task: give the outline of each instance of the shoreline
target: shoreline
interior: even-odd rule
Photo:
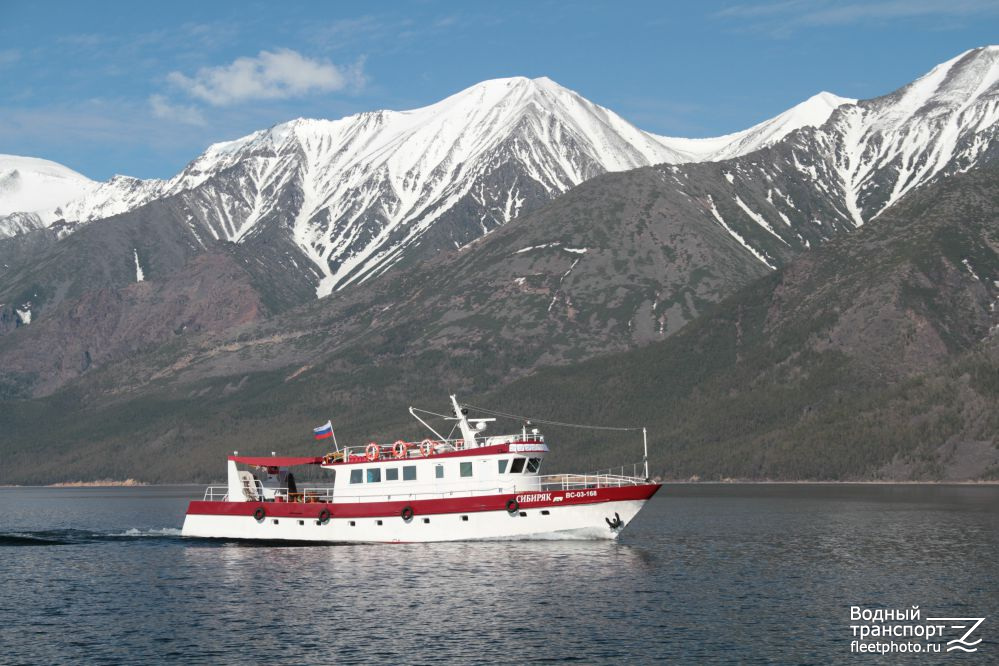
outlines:
[[[857,480],[845,481],[823,480],[763,480],[729,479],[714,481],[707,481],[686,479],[678,480],[653,478],[654,482],[669,485],[707,486],[764,485],[825,485],[829,486],[850,485],[881,485],[916,486],[920,485],[955,486],[999,486],[999,480],[921,480],[917,481],[895,480]],[[131,479],[121,480],[106,480],[59,482],[47,484],[0,484],[0,488],[98,488],[121,487],[176,487],[180,486],[201,487],[208,485],[225,485],[221,482],[209,483],[150,483]]]
[[[664,479],[656,482],[673,485],[963,485],[970,486],[983,485],[988,486],[999,485],[999,480],[852,480],[848,481],[828,480],[762,480],[728,479],[716,481],[707,481],[686,479],[682,480],[668,480]]]

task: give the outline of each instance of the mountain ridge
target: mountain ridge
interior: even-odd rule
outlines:
[[[518,77],[481,82],[427,107],[406,111],[364,112],[336,120],[297,119],[230,141],[213,144],[172,179],[144,181],[118,176],[52,211],[34,212],[45,225],[58,219],[85,222],[125,212],[161,197],[178,195],[185,198],[194,222],[213,238],[239,242],[270,227],[288,235],[315,270],[318,296],[384,272],[407,255],[423,257],[464,244],[597,174],[665,162],[675,163],[708,158],[723,151],[745,152],[778,139],[805,123],[823,120],[812,107],[820,96],[827,114],[832,100],[846,103],[846,99],[818,95],[771,120],[720,139],[682,140],[642,132],[616,114],[547,79]],[[6,221],[7,235],[22,231],[26,225],[11,217]]]

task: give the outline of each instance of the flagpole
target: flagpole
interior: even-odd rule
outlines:
[[[335,435],[335,430],[334,430],[331,425],[331,433],[334,440],[334,444],[337,452],[339,452],[339,448]],[[327,422],[331,423],[331,419]]]

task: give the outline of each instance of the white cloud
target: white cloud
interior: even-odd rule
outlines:
[[[19,50],[13,49],[8,49],[6,50],[0,50],[0,67],[1,67],[15,63],[20,60],[21,54]]]
[[[180,105],[171,103],[162,95],[154,94],[149,97],[149,102],[152,112],[155,117],[185,124],[201,126],[206,125],[205,120],[199,109],[193,106]]]
[[[925,18],[948,18],[959,19],[999,13],[999,7],[994,0],[866,0],[862,2],[845,2],[838,0],[780,0],[769,2],[732,5],[713,14],[714,18],[733,19],[749,22],[744,28],[773,30],[785,34],[799,28],[818,27]]]
[[[310,59],[293,50],[280,49],[275,51],[261,51],[257,57],[242,57],[227,65],[200,68],[192,78],[175,71],[168,74],[168,80],[194,97],[215,106],[222,106],[255,99],[278,99],[300,96],[314,92],[329,92],[352,88],[359,88],[364,85],[363,60],[349,66],[339,66],[327,61]]]

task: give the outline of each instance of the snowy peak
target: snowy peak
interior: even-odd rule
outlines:
[[[806,127],[818,127],[825,123],[834,111],[844,105],[857,103],[855,99],[841,97],[828,92],[821,92],[776,116],[740,132],[711,138],[689,139],[670,137],[658,137],[661,141],[687,157],[676,161],[699,162],[719,161],[740,156],[774,144],[796,130]]]
[[[999,92],[999,46],[988,46],[970,50],[933,68],[930,72],[890,96],[895,97],[896,115],[905,113],[930,115],[940,112],[933,107],[955,108],[967,108],[985,98],[994,98]]]
[[[890,94],[841,108],[821,130],[819,144],[835,147],[834,170],[843,187],[846,205],[856,225],[875,217],[904,195],[938,175],[966,170],[975,164],[995,140],[999,121],[999,47],[992,46],[973,49],[935,67],[922,77]]]
[[[17,212],[32,213],[55,207],[89,192],[97,183],[69,168],[55,162],[37,158],[0,154],[0,216]]]

